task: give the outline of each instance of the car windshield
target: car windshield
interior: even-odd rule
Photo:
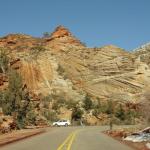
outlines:
[[[67,122],[67,120],[60,120],[57,122]]]

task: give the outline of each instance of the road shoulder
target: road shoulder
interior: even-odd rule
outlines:
[[[0,135],[0,147],[4,146],[5,145],[19,141],[33,136],[41,134],[47,131],[44,129],[23,129],[25,130],[13,131],[13,132],[2,135]]]

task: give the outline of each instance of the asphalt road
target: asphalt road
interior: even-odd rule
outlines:
[[[132,149],[125,145],[124,145],[108,136],[102,133],[106,128],[107,127],[59,127],[57,128],[49,128],[46,133],[39,135],[20,141],[1,147],[0,150],[132,150]]]

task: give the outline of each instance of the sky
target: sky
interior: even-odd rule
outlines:
[[[100,47],[105,45],[112,44],[118,46],[127,50],[131,50],[138,47],[143,44],[150,42],[150,0],[0,0],[0,37],[1,37],[10,33],[23,33],[31,35],[37,37],[42,37],[43,32],[53,32],[55,28],[59,25],[63,25],[68,28],[72,33],[89,47]]]

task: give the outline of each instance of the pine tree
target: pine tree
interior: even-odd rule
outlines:
[[[106,113],[110,115],[112,115],[114,112],[114,108],[112,100],[108,100],[107,103],[107,108]]]
[[[19,109],[21,104],[22,96],[23,98],[22,91],[22,79],[18,72],[14,70],[11,70],[9,74],[9,80],[8,89],[5,91],[3,91],[3,97],[2,101],[4,109],[4,113],[8,115],[12,115],[12,113],[17,112],[18,112]]]
[[[93,103],[89,95],[87,94],[84,100],[84,105],[82,106],[86,109],[84,110],[89,110],[93,108]]]
[[[18,126],[18,128],[23,128],[25,124],[26,119],[26,115],[29,110],[30,106],[29,108],[30,102],[30,98],[29,93],[25,90],[23,90],[23,84],[21,75],[15,70],[11,70],[9,74],[9,82],[8,89],[2,93],[2,100],[1,105],[5,114],[8,115],[12,115]]]
[[[124,110],[121,104],[120,103],[119,107],[116,112],[115,116],[121,120],[122,121],[124,121],[126,117],[125,115],[126,115]]]

